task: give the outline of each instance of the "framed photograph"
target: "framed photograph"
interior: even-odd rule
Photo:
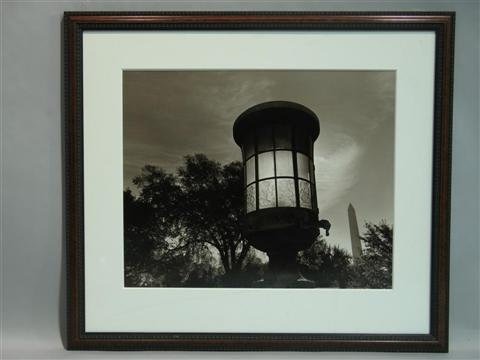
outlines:
[[[454,13],[148,13],[64,13],[65,166],[68,303],[68,348],[87,350],[243,350],[448,352],[448,290]]]

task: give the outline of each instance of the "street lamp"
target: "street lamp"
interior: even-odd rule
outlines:
[[[282,101],[260,103],[246,110],[236,119],[233,129],[234,140],[242,149],[244,173],[245,214],[243,232],[251,245],[267,254],[269,258],[269,271],[266,277],[264,286],[279,287],[312,286],[312,282],[306,281],[297,270],[296,253],[310,247],[319,234],[319,227],[326,228],[327,234],[331,224],[325,220],[319,221],[316,192],[313,153],[313,145],[320,133],[319,120],[311,110],[297,103]]]

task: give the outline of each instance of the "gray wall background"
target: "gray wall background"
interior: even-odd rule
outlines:
[[[59,359],[82,358],[116,359],[120,358],[217,359],[314,359],[415,359],[419,358],[464,359],[479,359],[479,162],[479,1],[474,1],[207,1],[50,1],[0,1],[1,23],[1,129],[1,309],[1,359]],[[393,10],[416,11],[457,11],[456,33],[451,240],[450,328],[451,334],[450,354],[424,354],[286,353],[172,353],[143,352],[137,353],[68,352],[63,349],[61,332],[65,310],[64,295],[65,289],[63,232],[61,90],[61,22],[63,11],[136,10],[172,11],[177,10],[279,10],[328,11],[337,10],[389,11]]]

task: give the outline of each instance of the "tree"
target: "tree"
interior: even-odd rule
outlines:
[[[250,247],[241,232],[241,217],[243,209],[243,168],[241,162],[233,162],[223,166],[201,154],[186,156],[183,164],[175,174],[170,174],[159,168],[148,165],[143,168],[141,174],[133,180],[140,194],[136,197],[129,190],[124,193],[125,262],[126,270],[125,279],[127,286],[214,286],[218,283],[219,271],[215,264],[215,257],[212,252],[217,254],[224,273],[222,277],[223,285],[231,286],[235,284],[240,272],[247,266],[255,263],[254,257],[248,256]]]
[[[365,225],[366,230],[362,240],[364,245],[364,249],[361,257],[352,268],[352,277],[351,286],[359,288],[392,288],[392,265],[393,243],[393,227],[383,221],[377,225],[367,222]]]
[[[181,196],[180,188],[176,184],[173,176],[160,169],[150,166],[145,166],[141,175],[134,179],[134,184],[141,190],[137,198],[128,190],[124,192],[124,242],[125,280],[127,286],[159,286],[171,281],[176,282],[181,275],[179,271],[172,272],[168,270],[184,268],[189,259],[184,252],[183,257],[175,256],[176,249],[172,249],[172,242],[177,237],[180,230],[180,224],[178,220],[178,211],[175,207]]]
[[[335,246],[328,245],[323,237],[320,235],[311,247],[299,253],[298,260],[302,274],[308,279],[316,282],[316,287],[339,287],[343,288],[347,286],[350,274],[349,268],[350,264],[350,255],[345,251]]]
[[[243,165],[239,162],[235,162],[222,166],[217,162],[210,160],[204,155],[198,154],[185,157],[185,165],[178,170],[178,179],[185,200],[182,209],[181,220],[183,228],[188,229],[183,235],[185,244],[207,244],[217,250],[226,275],[238,273],[242,268],[250,247],[246,239],[241,233],[241,219],[243,208]]]

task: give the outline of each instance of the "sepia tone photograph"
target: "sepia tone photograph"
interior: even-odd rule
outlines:
[[[394,182],[395,71],[257,70],[197,71],[140,71],[128,70],[123,72],[124,287],[261,288],[331,288],[392,289]]]

